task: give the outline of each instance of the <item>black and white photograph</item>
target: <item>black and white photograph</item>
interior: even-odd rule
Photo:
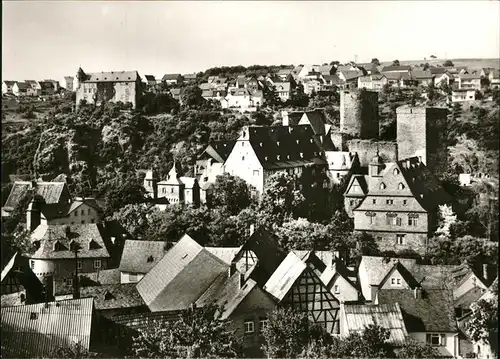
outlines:
[[[498,357],[498,303],[500,63],[500,0],[398,1],[90,1],[2,0],[1,203],[1,358],[175,358],[356,359],[493,359]]]

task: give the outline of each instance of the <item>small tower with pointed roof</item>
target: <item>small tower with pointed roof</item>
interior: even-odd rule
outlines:
[[[184,183],[181,181],[177,172],[176,164],[175,161],[172,167],[168,174],[167,180],[162,181],[158,182],[158,198],[167,198],[170,204],[180,203],[184,203]]]

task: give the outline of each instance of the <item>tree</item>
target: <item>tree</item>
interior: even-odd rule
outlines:
[[[378,58],[372,58],[371,63],[377,66],[380,66],[380,60],[379,62]]]
[[[495,264],[497,262],[498,246],[490,241],[467,235],[459,238],[451,238],[442,236],[431,238],[427,249],[426,260],[433,264],[454,265],[458,265],[467,262],[473,265],[481,265],[485,263]]]
[[[228,330],[229,324],[228,319],[222,319],[224,308],[211,304],[200,308],[192,308],[181,313],[176,321],[155,321],[141,332],[138,336],[133,339],[133,351],[136,356],[150,358],[158,357],[171,358],[201,358],[206,357],[229,358],[239,357],[241,351],[240,346],[233,332]]]
[[[403,359],[433,359],[440,355],[432,346],[417,341],[412,338],[408,337],[405,341],[403,345],[397,352],[397,357]]]
[[[344,353],[353,357],[360,358],[389,358],[393,356],[391,345],[387,342],[389,338],[390,333],[388,329],[375,325],[368,325],[362,333],[351,333],[344,341]]]
[[[304,197],[297,188],[296,178],[284,172],[277,172],[268,178],[262,199],[259,206],[259,210],[266,214],[267,223],[271,227],[280,227],[287,217],[294,217],[300,210],[300,208],[304,202]]]
[[[287,104],[291,106],[303,107],[307,107],[309,102],[309,97],[304,93],[304,89],[303,84],[298,84],[292,91],[291,95],[291,99],[289,100]]]
[[[483,100],[484,97],[482,92],[480,90],[476,90],[475,93],[475,99],[478,100]]]
[[[105,200],[104,211],[105,216],[111,216],[114,212],[119,210],[128,204],[132,204],[143,203],[145,200],[145,190],[139,179],[130,174],[122,173],[117,175],[113,178],[101,184],[100,189],[99,187],[98,192]]]
[[[270,107],[277,106],[281,104],[281,101],[274,85],[270,85],[272,86],[268,86],[264,87],[263,94],[265,102],[265,105]]]
[[[399,59],[398,61],[397,59],[393,61],[392,66],[400,66],[400,64]]]
[[[203,104],[205,100],[202,96],[202,90],[196,85],[191,85],[186,87],[182,90],[180,95],[181,101],[183,107],[192,108],[200,107]]]
[[[491,297],[489,300],[481,299],[471,305],[472,314],[466,325],[466,331],[474,342],[482,342],[490,345],[492,350],[496,355],[498,352],[498,295],[497,293],[498,289],[492,290],[490,288]]]
[[[450,60],[446,60],[443,64],[444,67],[453,67],[454,65],[452,61]]]
[[[126,231],[133,237],[137,239],[148,239],[144,237],[148,230],[149,225],[148,216],[153,212],[158,210],[151,205],[146,204],[142,203],[136,204],[128,204],[121,208],[117,211],[113,213],[111,219],[116,221],[121,224]]]
[[[221,208],[229,215],[236,215],[243,209],[248,207],[251,203],[251,189],[243,179],[231,175],[227,173],[220,175],[218,175],[207,196],[207,202],[210,208]]]
[[[488,168],[490,167],[489,160],[484,150],[480,148],[476,140],[469,138],[466,134],[462,134],[457,139],[457,143],[453,146],[448,147],[450,161],[449,165],[457,167],[457,169],[463,172],[474,174],[479,172],[488,173]]]
[[[331,343],[331,336],[322,329],[308,320],[307,313],[293,310],[289,308],[277,308],[269,314],[267,327],[263,331],[263,335],[265,343],[263,349],[268,358],[296,358],[310,342],[317,342],[323,345]]]
[[[284,223],[276,229],[276,234],[280,241],[281,247],[287,250],[297,249],[298,250],[322,250],[324,249],[333,242],[334,234],[330,227],[317,223],[312,223],[302,217],[297,219],[291,219]]]
[[[452,207],[448,205],[439,205],[439,225],[436,231],[436,235],[440,235],[444,236],[449,237],[451,236],[450,231],[451,226],[457,222],[457,217],[454,213]]]

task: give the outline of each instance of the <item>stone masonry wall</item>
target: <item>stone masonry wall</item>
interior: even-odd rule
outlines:
[[[367,167],[371,160],[376,154],[378,151],[383,160],[389,162],[395,162],[398,158],[398,146],[396,142],[388,141],[359,140],[358,140],[354,139],[347,142],[348,151],[357,153],[359,158],[361,168],[362,167]]]
[[[348,135],[352,138],[367,139],[377,139],[379,132],[378,103],[378,93],[373,91],[362,90],[347,90],[341,91],[340,98],[340,132]]]

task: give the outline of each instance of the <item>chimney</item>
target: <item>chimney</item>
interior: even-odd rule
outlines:
[[[234,274],[236,273],[236,263],[232,262],[230,265],[228,273],[229,278],[230,277]]]
[[[242,288],[245,283],[245,274],[241,273],[239,275],[239,288]]]
[[[40,211],[34,204],[34,200],[32,200],[28,206],[26,214],[26,218],[27,228],[29,232],[33,231],[40,225],[41,221],[41,215]]]
[[[488,281],[488,266],[487,264],[483,264],[483,277],[484,281]]]
[[[415,299],[421,299],[422,297],[422,288],[417,286],[417,287],[414,288],[414,295]]]
[[[250,236],[253,235],[253,234],[255,230],[255,226],[254,224],[250,224],[249,230],[250,234]]]
[[[282,125],[285,126],[289,126],[289,120],[288,113],[287,111],[283,111],[281,112],[282,118]]]

